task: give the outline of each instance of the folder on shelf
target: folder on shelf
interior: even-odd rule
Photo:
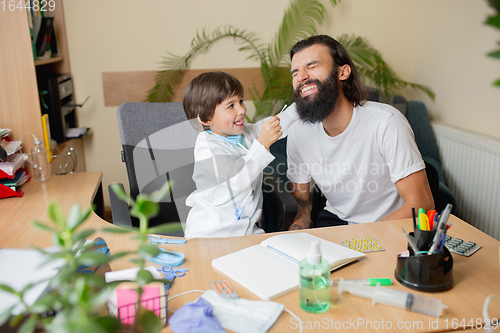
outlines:
[[[43,57],[48,49],[49,45],[53,55],[58,55],[58,50],[54,26],[54,17],[42,17],[40,28],[38,34],[36,43],[37,57]]]
[[[37,60],[36,45],[36,40],[34,36],[33,15],[32,17],[31,7],[30,5],[30,9],[27,10],[28,23],[30,31],[30,36],[32,45],[32,49],[34,58],[34,60]]]
[[[20,190],[20,186],[30,180],[31,176],[24,169],[20,168],[15,174],[14,179],[6,178],[0,179],[0,198],[17,197],[22,197],[24,194],[24,192]]]
[[[51,138],[50,131],[50,127],[49,123],[48,114],[41,115],[42,119],[42,125],[44,140],[44,144],[46,148],[48,156],[48,159],[49,163],[52,162],[52,155],[50,143]]]
[[[0,179],[3,178],[14,178],[15,176],[16,171],[23,166],[26,161],[25,156],[23,153],[16,153],[11,155],[7,157],[7,162],[1,162],[0,165]]]
[[[16,191],[18,187],[25,183],[25,182],[29,180],[30,176],[23,168],[20,168],[16,173],[14,178],[13,179],[7,178],[0,179],[0,184],[9,187],[13,190]]]

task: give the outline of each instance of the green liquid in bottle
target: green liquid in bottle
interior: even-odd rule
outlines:
[[[306,263],[302,263],[300,279],[299,302],[300,307],[307,312],[316,313],[322,313],[328,311],[330,306],[330,299],[329,266],[326,261],[318,265],[309,265]],[[325,270],[322,266],[327,265]]]

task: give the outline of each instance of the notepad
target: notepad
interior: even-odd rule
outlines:
[[[320,241],[320,246],[323,257],[329,262],[332,271],[364,256],[364,254],[306,233],[290,233],[273,236],[258,244],[213,260],[211,265],[222,273],[264,300],[271,300],[296,289],[299,284],[299,262],[306,258],[312,240],[316,239]]]
[[[16,249],[4,248],[0,250],[0,283],[8,285],[18,292],[30,284],[36,284],[32,288],[27,291],[24,297],[24,301],[31,306],[49,287],[49,279],[53,277],[57,274],[58,270],[64,263],[63,259],[53,261],[46,263],[48,255],[44,254],[37,250],[31,249]],[[0,291],[0,313],[4,313],[12,306],[19,304],[19,299],[13,295],[4,291]],[[24,310],[24,306],[20,305],[13,310],[12,314],[19,314]],[[58,250],[56,247],[44,248],[45,252],[52,253]]]

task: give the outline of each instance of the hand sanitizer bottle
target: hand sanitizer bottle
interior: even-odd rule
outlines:
[[[313,240],[312,242],[306,259],[302,260],[300,264],[299,304],[302,309],[308,312],[315,313],[322,313],[328,311],[330,306],[330,266],[326,260],[322,258],[319,240]]]

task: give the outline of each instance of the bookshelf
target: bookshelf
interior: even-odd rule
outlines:
[[[34,61],[35,66],[39,66],[54,63],[59,62],[64,60],[65,59],[61,56],[57,56],[59,57],[53,57],[49,59],[45,59],[37,60]]]
[[[48,59],[34,61],[27,11],[18,9],[14,10],[5,9],[0,11],[0,39],[2,43],[0,50],[0,126],[12,129],[11,137],[15,140],[19,140],[24,133],[32,133],[38,138],[43,139],[41,116],[41,109],[38,92],[37,77],[47,73],[53,73],[57,74],[70,73],[70,66],[63,8],[63,0],[55,0],[54,11],[48,11],[46,15],[54,17],[55,26],[60,56]],[[23,139],[23,152],[30,152],[33,145],[33,140],[27,140],[26,135]],[[82,147],[81,143],[77,146]]]

